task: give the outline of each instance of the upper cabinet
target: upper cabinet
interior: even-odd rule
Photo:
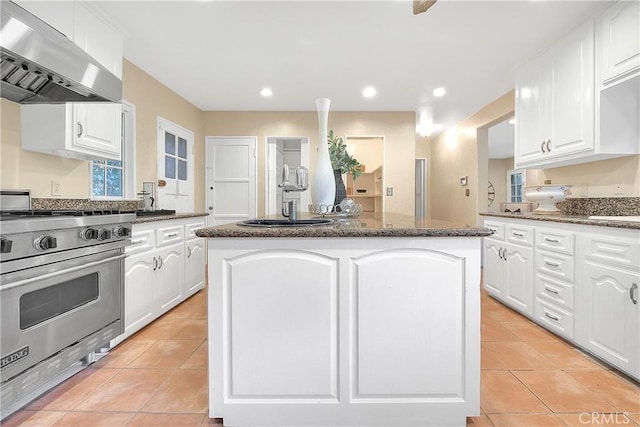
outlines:
[[[23,105],[21,109],[22,125],[22,145],[23,149],[79,159],[106,159],[119,160],[121,156],[121,116],[122,106],[118,103],[68,103],[64,104],[43,104]],[[118,77],[122,78],[122,64],[123,36],[88,3],[79,1],[52,2],[34,1],[18,1],[16,3],[57,29]]]
[[[605,11],[599,21],[598,31],[601,54],[599,59],[601,68],[600,80],[602,87],[606,87],[620,80],[632,77],[640,72],[640,2],[634,1],[628,2],[624,1],[616,4]]]
[[[517,70],[515,84],[516,91],[515,168],[535,168],[556,167],[628,155],[639,154],[638,96],[638,27],[638,2],[620,2],[613,6],[595,20],[591,19],[579,26],[543,53]]]

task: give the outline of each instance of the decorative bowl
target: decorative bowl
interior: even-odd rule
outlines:
[[[562,212],[557,208],[556,203],[564,201],[566,197],[571,195],[570,189],[571,185],[548,184],[544,185],[526,187],[525,192],[525,197],[528,201],[538,203],[538,207],[532,212],[535,214],[558,214]]]

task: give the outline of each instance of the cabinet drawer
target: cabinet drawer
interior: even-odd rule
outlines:
[[[574,315],[567,311],[563,310],[537,298],[534,304],[534,319],[535,321],[551,331],[569,340],[574,340]]]
[[[138,231],[133,228],[131,239],[131,244],[125,247],[125,253],[130,255],[151,250],[155,247],[155,235],[154,230],[146,230]]]
[[[534,228],[530,226],[521,225],[513,224],[507,224],[505,232],[505,236],[506,240],[510,242],[527,246],[532,246],[534,241]]]
[[[574,245],[575,237],[574,233],[558,230],[542,228],[536,228],[535,237],[537,248],[573,255],[574,253]]]
[[[536,251],[535,260],[536,270],[541,273],[554,277],[562,279],[573,284],[574,278],[574,257],[572,256],[556,253],[539,250]]]
[[[567,284],[561,281],[550,278],[540,274],[537,274],[535,280],[535,293],[537,298],[554,304],[569,311],[574,311],[574,286],[571,284]]]
[[[196,230],[206,227],[204,221],[199,221],[201,222],[190,223],[185,225],[185,231],[186,239],[197,238],[195,234]]]
[[[585,235],[585,255],[586,259],[602,263],[611,264],[619,266],[637,269],[640,264],[640,245],[634,241],[623,239],[615,239],[610,237],[595,235]]]
[[[504,240],[505,227],[505,223],[488,220],[485,220],[484,222],[484,226],[494,231],[494,233],[491,237],[491,238],[499,240]]]
[[[176,225],[174,226],[160,228],[156,230],[157,240],[157,247],[166,246],[184,240],[184,229],[183,225]]]

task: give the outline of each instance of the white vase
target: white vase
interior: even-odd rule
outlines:
[[[317,151],[317,159],[311,183],[311,196],[313,204],[318,205],[332,206],[335,198],[335,182],[333,170],[330,159],[327,133],[328,111],[329,113],[330,100],[325,98],[316,99],[319,127],[319,135]]]

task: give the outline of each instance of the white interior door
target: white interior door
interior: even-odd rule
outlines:
[[[157,173],[158,179],[156,208],[165,209],[172,209],[178,212],[193,212],[194,204],[194,136],[193,132],[158,116],[158,129],[157,150],[158,156]]]
[[[235,222],[256,217],[257,208],[256,177],[256,137],[206,137],[206,178],[207,184],[206,195],[208,216],[208,226],[212,226]]]

